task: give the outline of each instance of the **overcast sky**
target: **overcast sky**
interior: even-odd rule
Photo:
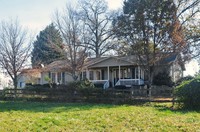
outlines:
[[[42,30],[49,24],[50,24],[53,12],[57,9],[60,10],[62,10],[69,1],[74,1],[72,0],[0,0],[0,21],[2,20],[6,20],[18,18],[18,19],[20,22],[20,24],[36,33]],[[123,0],[106,0],[108,3],[110,9],[116,9],[120,7],[122,7]]]

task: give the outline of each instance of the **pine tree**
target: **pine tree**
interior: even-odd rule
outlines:
[[[36,41],[33,43],[34,47],[32,51],[32,56],[31,60],[32,62],[32,66],[35,67],[41,64],[47,65],[48,64],[58,59],[60,59],[64,58],[64,52],[63,41],[60,34],[59,30],[57,30],[53,24],[51,24],[48,26],[42,31],[40,33],[37,37]]]

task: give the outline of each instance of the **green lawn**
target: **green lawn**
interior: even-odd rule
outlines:
[[[136,106],[120,105],[122,106],[112,105],[72,104],[58,103],[44,103],[22,102],[0,102],[0,132],[9,131],[81,131],[79,132],[88,131],[111,131],[115,132],[120,131],[154,131],[152,132],[161,131],[187,131],[189,132],[200,131],[200,113],[197,111],[172,111],[166,106],[167,104],[154,105],[148,106],[149,105]]]

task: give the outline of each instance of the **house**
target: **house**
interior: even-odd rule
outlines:
[[[26,84],[40,84],[41,74],[41,69],[39,68],[34,68],[36,69],[27,68],[29,69],[25,69],[21,70],[20,74],[18,76],[18,83],[17,87],[20,88],[24,88]]]
[[[73,80],[72,76],[69,74],[68,69],[69,66],[68,61],[64,60],[58,60],[56,61],[55,61],[46,66],[41,69],[41,77],[40,84],[45,84],[49,83],[49,80],[51,83],[62,84],[67,84],[68,82],[72,82]]]
[[[117,56],[104,57],[96,58],[88,58],[85,63],[82,71],[79,77],[80,81],[87,78],[88,79],[95,84],[102,84],[103,88],[113,87],[116,85],[128,85],[126,86],[135,85],[140,85],[144,84],[147,79],[147,74],[146,74],[144,69],[144,65],[139,64],[137,56],[132,55],[130,56],[125,56],[121,57]],[[67,70],[69,66],[67,61],[63,60],[53,62],[42,69],[41,74],[41,82],[39,83],[43,84],[48,83],[48,81],[44,79],[48,77],[49,77],[53,83],[62,84],[66,84],[74,80]],[[184,65],[179,62],[179,57],[177,54],[173,54],[164,59],[162,59],[156,67],[155,75],[163,71],[168,71],[173,81],[177,80],[183,76]]]

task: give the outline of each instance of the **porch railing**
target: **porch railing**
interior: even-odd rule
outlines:
[[[101,88],[105,89],[109,88],[109,80],[89,80],[97,87],[103,87]]]
[[[144,85],[144,80],[140,79],[119,79],[115,85],[117,86],[120,85],[125,85],[126,87],[130,87],[134,85]]]

